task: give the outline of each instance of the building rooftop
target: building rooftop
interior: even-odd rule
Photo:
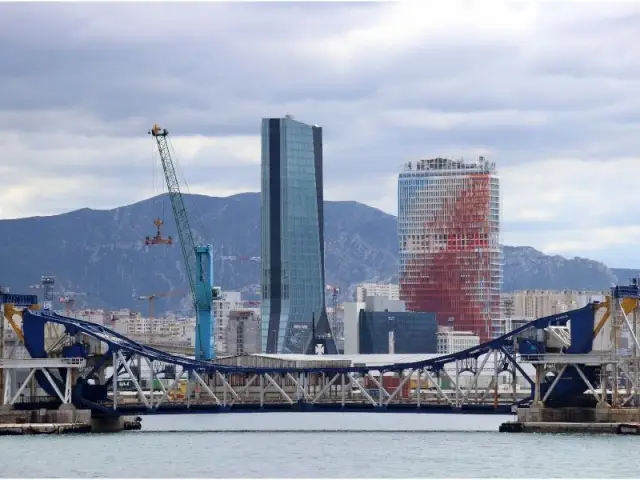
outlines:
[[[317,362],[323,366],[328,366],[335,361],[336,367],[346,361],[350,361],[352,366],[358,364],[373,367],[385,365],[409,363],[418,362],[443,356],[440,354],[356,354],[334,355],[314,355],[292,354],[269,354],[259,353],[259,354],[248,355],[257,359],[267,359],[291,362],[296,362],[298,367],[302,367],[313,368],[313,363]],[[479,356],[483,359],[485,355],[490,355],[485,366],[485,370],[490,372],[494,368],[493,359],[493,354],[484,354]],[[521,364],[524,371],[533,376],[534,369],[531,364]],[[454,367],[452,363],[445,367],[449,370]],[[239,364],[246,363],[240,360]]]
[[[495,162],[489,162],[485,157],[481,156],[475,161],[467,162],[463,159],[453,159],[440,157],[429,159],[422,159],[415,162],[407,162],[404,166],[404,172],[432,172],[436,171],[440,173],[445,170],[449,173],[457,172],[461,174],[474,173],[496,173],[496,167]]]
[[[311,362],[314,361],[322,362],[333,361],[342,361],[349,360],[352,364],[363,364],[367,366],[385,365],[403,363],[417,362],[437,357],[442,355],[436,354],[355,354],[333,355],[315,355],[293,354],[261,354],[254,354],[257,356],[282,360],[299,361]]]

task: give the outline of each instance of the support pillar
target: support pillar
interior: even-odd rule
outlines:
[[[0,360],[3,360],[5,356],[4,354],[5,334],[4,326],[5,322],[4,315],[4,305],[0,305]],[[5,379],[4,370],[0,370],[0,400],[4,405],[5,393]]]
[[[610,405],[607,400],[607,391],[608,387],[607,376],[607,365],[601,365],[600,370],[600,381],[601,397],[595,409],[609,409]]]
[[[545,406],[541,399],[541,386],[544,369],[544,365],[540,364],[536,364],[535,367],[536,372],[535,373],[535,385],[534,398],[532,406],[533,407],[541,408]]]

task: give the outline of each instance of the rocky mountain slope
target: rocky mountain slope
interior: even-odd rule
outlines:
[[[11,286],[12,292],[33,292],[28,286],[39,283],[40,275],[56,274],[60,293],[71,291],[87,294],[77,297],[77,306],[108,307],[128,307],[146,311],[147,303],[136,297],[175,290],[182,294],[156,300],[156,311],[177,307],[188,287],[184,274],[179,245],[145,247],[144,237],[155,233],[154,218],[165,216],[164,235],[177,236],[168,197],[161,196],[109,211],[83,209],[61,215],[0,221],[0,234],[3,244],[0,254],[0,284]],[[326,281],[346,291],[361,281],[397,281],[396,217],[356,202],[325,202],[326,251]],[[259,285],[259,263],[248,260],[222,261],[221,256],[260,256],[260,194],[247,193],[224,198],[187,195],[185,200],[197,241],[208,241],[214,245],[216,283],[227,289],[239,289],[252,297]],[[548,256],[530,247],[505,247],[504,291],[530,288],[569,289],[605,289],[621,275],[624,282],[634,271],[608,269],[604,264],[586,259]]]

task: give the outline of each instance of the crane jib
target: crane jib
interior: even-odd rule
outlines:
[[[213,275],[212,248],[208,245],[196,245],[191,230],[184,201],[180,191],[179,184],[167,140],[168,131],[155,124],[149,133],[153,135],[156,141],[171,203],[186,271],[196,315],[196,358],[209,360],[215,357],[215,347],[213,341],[214,319],[212,314],[213,288]]]
[[[175,219],[178,233],[179,241],[185,262],[185,268],[193,298],[194,306],[196,305],[195,271],[196,264],[195,253],[195,245],[182,195],[180,191],[179,184],[167,142],[166,135],[169,132],[164,131],[163,134],[155,135],[161,162],[166,181],[171,204]]]

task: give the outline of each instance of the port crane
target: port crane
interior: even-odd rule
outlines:
[[[196,320],[195,335],[196,339],[195,350],[196,360],[210,360],[215,358],[214,330],[215,322],[212,306],[213,300],[219,296],[213,285],[213,269],[212,246],[204,244],[195,244],[170,151],[167,137],[169,132],[155,123],[149,132],[156,142],[165,178],[178,233],[178,237],[184,260],[186,273],[188,279],[196,314]],[[160,234],[161,221],[156,219],[157,234],[156,238],[161,241],[153,241],[153,239],[145,239],[145,244],[169,244],[173,242],[169,238],[164,242]]]

